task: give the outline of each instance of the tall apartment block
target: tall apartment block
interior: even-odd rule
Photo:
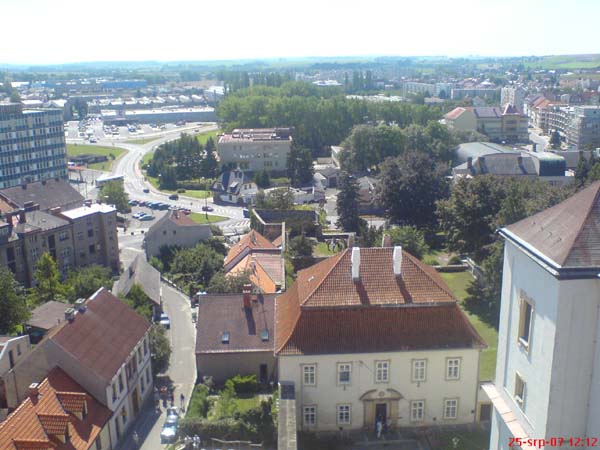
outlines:
[[[37,110],[24,110],[22,104],[11,103],[9,104],[0,104],[0,189],[16,186],[22,183],[31,182],[54,178],[67,179],[67,162],[62,111],[57,109]]]
[[[501,106],[505,107],[504,106],[508,104],[515,106],[518,110],[522,112],[523,110],[525,96],[525,92],[522,88],[518,87],[503,87],[501,90]]]
[[[567,142],[568,145],[581,149],[600,147],[600,106],[577,106],[573,107],[570,113],[570,119],[566,130]]]

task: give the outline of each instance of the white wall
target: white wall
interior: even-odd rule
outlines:
[[[351,425],[343,427],[347,429],[359,429],[366,425],[370,427],[375,424],[365,424],[364,402],[359,399],[366,392],[374,389],[380,392],[390,388],[399,392],[404,398],[399,401],[398,426],[409,426],[431,424],[451,424],[470,423],[475,420],[476,400],[478,385],[479,349],[464,349],[446,350],[417,351],[402,352],[334,355],[280,356],[278,360],[279,368],[279,380],[284,381],[294,381],[296,388],[298,426],[302,429],[302,405],[318,404],[317,421],[317,430],[336,430],[340,427],[336,422],[336,405],[340,403],[352,403]],[[446,380],[446,357],[462,357],[460,380]],[[412,359],[427,359],[426,381],[419,383],[411,381]],[[317,387],[303,386],[301,364],[317,364]],[[390,360],[389,383],[375,383],[375,360]],[[425,400],[425,420],[421,423],[410,422],[410,400]],[[352,362],[351,384],[347,386],[340,386],[337,382],[337,363]],[[444,398],[459,398],[458,419],[443,420]]]
[[[166,220],[158,226],[150,229],[146,235],[144,242],[145,242],[146,252],[148,256],[157,255],[161,247],[165,245],[173,246],[174,245],[182,247],[192,247],[201,241],[208,240],[212,235],[209,225],[185,226],[178,226],[170,220]]]

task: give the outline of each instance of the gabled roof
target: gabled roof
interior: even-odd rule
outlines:
[[[600,268],[600,182],[596,182],[585,189],[562,202],[554,206],[502,229],[501,233],[514,242],[515,238],[531,247],[533,251],[543,258],[548,259],[559,268]]]
[[[248,272],[251,283],[264,293],[275,293],[278,286],[282,287],[285,281],[284,270],[284,261],[282,256],[278,251],[276,254],[259,252],[250,252],[229,270],[228,269],[227,274],[239,274],[244,272]]]
[[[0,191],[0,195],[20,208],[24,207],[25,203],[30,201],[39,205],[41,211],[46,211],[56,207],[63,207],[76,204],[83,205],[84,197],[65,180],[60,179],[58,180],[51,179],[43,182],[35,182],[4,189]]]
[[[196,346],[196,353],[223,353],[261,351],[273,351],[274,345],[274,294],[261,294],[252,296],[251,308],[246,309],[243,305],[243,294],[213,294],[200,297],[198,311]],[[223,343],[223,332],[229,332],[229,343]],[[267,329],[269,338],[263,341],[262,334]]]
[[[65,310],[73,306],[66,303],[55,301],[48,301],[35,308],[32,312],[30,319],[25,323],[29,326],[44,330],[49,330],[58,325],[65,320]]]
[[[454,120],[461,116],[461,115],[467,111],[467,108],[461,107],[456,107],[451,111],[445,114],[444,118],[448,120]]]
[[[133,350],[150,328],[150,323],[119,299],[102,287],[86,301],[87,308],[85,312],[76,314],[74,320],[70,322],[66,321],[51,331],[47,337],[67,352],[80,363],[106,382],[110,382],[121,366],[126,361]]]
[[[248,250],[263,249],[275,250],[278,248],[256,230],[252,230],[242,237],[239,242],[232,246],[224,260],[224,265],[227,265],[239,257],[245,252],[250,251]]]
[[[502,114],[502,110],[498,107],[473,107],[473,111],[476,117],[481,118],[501,118]]]
[[[401,276],[396,276],[393,271],[393,248],[360,248],[360,279],[356,281],[352,279],[350,250],[346,250],[298,273],[297,279],[288,291],[276,298],[276,352],[304,353],[351,352],[401,350],[407,348],[440,347],[467,344],[472,347],[483,342],[468,322],[458,307],[449,289],[436,271],[406,252],[402,251]],[[416,317],[429,324],[436,341],[429,341]],[[384,339],[382,335],[386,332],[393,335],[406,327],[406,334]],[[379,319],[390,317],[389,328],[379,326]],[[448,324],[455,334],[450,336],[446,331],[437,334],[436,329],[445,330]],[[422,342],[416,338],[422,332]],[[339,339],[347,340],[347,344],[341,343]]]
[[[120,278],[113,284],[113,293],[116,295],[128,295],[134,284],[138,284],[146,294],[155,304],[160,305],[161,297],[160,272],[150,265],[142,254],[139,254],[127,269],[122,273]]]
[[[39,395],[32,397],[27,397],[5,421],[0,423],[0,450],[19,450],[24,449],[33,450],[88,450],[102,430],[113,412],[102,405],[64,372],[60,368],[56,367],[49,372],[47,376],[38,386]],[[59,439],[59,435],[63,435],[68,431],[70,443],[62,443]],[[78,415],[85,409],[88,414],[81,420]]]

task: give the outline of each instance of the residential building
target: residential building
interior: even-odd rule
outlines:
[[[225,171],[220,175],[211,188],[213,195],[214,202],[223,202],[227,203],[248,205],[253,203],[258,192],[258,188],[251,175],[247,172],[241,170]]]
[[[412,81],[408,81],[403,83],[403,90],[404,94],[416,94],[414,95],[422,94],[426,94],[431,95],[435,94],[436,90],[436,85],[432,83],[416,82]]]
[[[84,205],[84,197],[65,180],[61,179],[49,179],[31,183],[22,183],[21,185],[0,190],[0,198],[12,206],[13,209],[21,209],[33,204],[39,205],[39,210],[45,212],[50,212],[56,208],[59,208],[64,211],[80,207]]]
[[[600,350],[596,343],[600,318],[600,299],[598,295],[598,274],[600,270],[600,243],[596,237],[600,219],[600,183],[596,182],[559,204],[500,230],[505,242],[496,372],[495,383],[482,385],[494,404],[490,450],[506,449],[512,436],[521,440],[563,438],[566,446],[595,447],[586,437],[595,437],[600,427]],[[521,445],[524,450],[534,446]]]
[[[471,98],[480,97],[489,100],[493,101],[493,100],[497,101],[499,96],[499,89],[495,88],[485,88],[453,88],[451,91],[450,98],[453,100],[460,100],[464,98]]]
[[[293,128],[271,128],[267,129],[235,129],[231,133],[219,135],[217,152],[221,165],[226,166],[230,165],[234,168],[242,170],[255,171],[263,170],[277,172],[284,172],[287,167],[287,159],[291,149]]]
[[[577,149],[592,149],[600,146],[600,106],[595,106],[587,105],[585,106],[575,106],[572,108],[566,130],[567,144],[568,145]]]
[[[339,146],[331,146],[331,158],[333,163],[337,168],[341,167],[341,154],[343,153],[344,149],[343,147]]]
[[[21,103],[0,104],[0,189],[12,187],[28,182],[32,182],[52,178],[67,179],[67,160],[62,111],[57,109],[26,110]]]
[[[199,300],[196,345],[196,363],[199,379],[210,377],[218,384],[236,375],[247,375],[254,374],[262,384],[276,379],[276,365],[274,353],[274,294],[251,294],[249,286],[243,294],[214,294],[201,296]]]
[[[40,449],[67,450],[99,450],[115,448],[111,445],[108,422],[111,412],[61,369],[57,367],[52,369],[40,383],[32,383],[29,387],[28,395],[18,407],[0,425],[0,447],[4,450]]]
[[[23,336],[0,336],[0,421],[5,417],[8,411],[8,405],[6,396],[5,381],[6,373],[16,365],[23,358],[31,352],[31,347],[28,335]]]
[[[118,280],[114,282],[112,293],[118,296],[127,296],[130,292],[134,285],[138,285],[152,302],[153,316],[155,320],[159,319],[162,312],[162,293],[161,276],[160,272],[147,262],[144,255],[138,254],[129,267],[123,272]]]
[[[250,232],[241,237],[239,241],[232,246],[229,251],[224,260],[224,267],[225,271],[229,271],[238,264],[246,257],[254,253],[280,254],[281,250],[264,236],[256,230],[251,230]]]
[[[32,344],[37,344],[50,330],[59,325],[65,320],[65,311],[73,306],[71,304],[57,301],[48,301],[38,306],[31,312],[31,316],[25,324],[25,330],[29,336]]]
[[[73,238],[73,250],[76,267],[82,267],[93,265],[100,265],[111,268],[113,272],[118,272],[120,268],[117,229],[117,212],[114,207],[104,204],[92,204],[84,206],[59,213],[61,217],[67,219],[71,225]]]
[[[398,247],[370,248],[353,247],[299,272],[294,285],[276,298],[275,317],[275,353],[278,358],[278,375],[282,382],[291,382],[296,388],[297,429],[315,431],[333,431],[374,428],[377,420],[393,428],[400,427],[439,426],[474,423],[477,404],[479,355],[485,344],[466,318],[447,286],[436,271]]]
[[[527,116],[521,113],[513,106],[509,104],[503,108],[495,107],[458,107],[448,113],[444,117],[444,121],[449,128],[461,131],[476,131],[487,135],[492,141],[519,142],[528,142],[529,140]]]
[[[501,98],[500,105],[504,108],[507,104],[514,105],[519,111],[523,111],[524,102],[526,93],[521,87],[508,86],[501,89]]]
[[[75,309],[65,311],[65,320],[51,331],[31,352],[8,372],[5,378],[6,395],[8,406],[14,408],[29,396],[28,387],[33,383],[40,383],[57,365],[95,399],[110,410],[109,429],[111,446],[116,447],[127,429],[133,424],[145,400],[152,395],[153,383],[151,368],[149,334],[151,324],[127,305],[102,287],[88,299],[76,302]]]
[[[144,245],[147,258],[158,255],[162,246],[176,246],[184,248],[194,247],[199,242],[208,240],[213,236],[209,224],[198,224],[192,220],[189,216],[179,211],[168,211],[164,216],[152,225],[145,235],[144,240]]]

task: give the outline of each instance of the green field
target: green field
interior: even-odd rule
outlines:
[[[156,136],[154,137],[144,138],[129,140],[126,141],[126,143],[134,144],[138,145],[142,145],[153,141],[158,139],[161,136]]]
[[[550,69],[563,69],[567,70],[582,69],[590,69],[600,67],[600,54],[588,54],[584,55],[555,55],[536,58],[532,58],[523,62],[524,66],[529,68]]]
[[[199,224],[214,223],[222,221],[229,219],[226,217],[215,215],[207,215],[204,213],[191,213],[189,217],[195,222]]]
[[[480,381],[489,381],[494,379],[496,363],[496,359],[498,335],[498,331],[482,321],[476,316],[465,311],[471,323],[487,344],[489,346],[481,352],[480,367]],[[465,298],[467,294],[466,289],[470,282],[473,278],[470,272],[466,272],[440,273],[441,276],[448,285],[458,300],[462,302]]]
[[[110,171],[112,163],[121,157],[127,150],[117,147],[112,147],[89,145],[67,144],[67,157],[75,156],[85,154],[94,154],[106,156],[110,159],[104,162],[92,164],[88,166],[91,169],[106,171]],[[115,160],[110,156],[112,154]]]
[[[327,244],[324,242],[320,242],[314,247],[313,254],[316,257],[332,256],[339,252],[327,248]]]
[[[219,132],[219,130],[214,130],[216,131],[210,131],[201,133],[196,136],[200,144],[203,146],[205,145],[209,137],[212,137],[216,145],[217,139],[216,137]]]
[[[181,196],[186,196],[198,199],[202,199],[209,198],[212,196],[211,191],[199,190],[187,190],[183,193],[178,194]]]

